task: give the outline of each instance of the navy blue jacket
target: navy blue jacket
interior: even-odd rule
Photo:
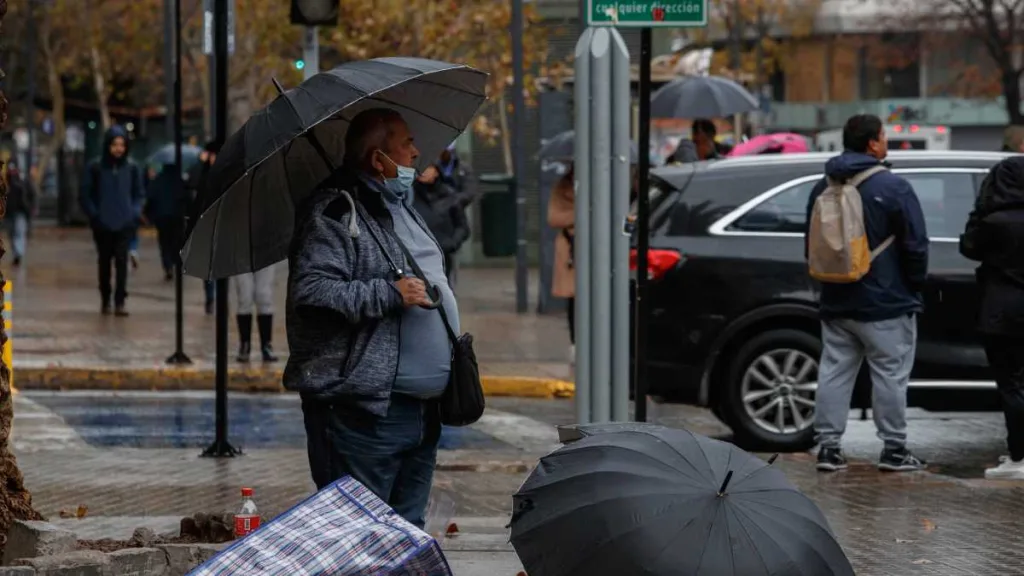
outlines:
[[[869,246],[873,249],[891,235],[896,237],[894,243],[875,258],[867,275],[857,282],[847,284],[821,283],[820,310],[823,319],[844,318],[865,322],[884,320],[922,311],[923,305],[920,294],[927,276],[929,242],[922,210],[918,199],[909,183],[901,177],[886,171],[871,176],[859,186],[863,202],[865,225]],[[834,179],[845,180],[880,163],[876,158],[863,154],[846,151],[826,162],[825,174]],[[807,206],[808,224],[815,201],[828,185],[824,178],[812,190]],[[807,247],[805,234],[805,257]]]
[[[101,159],[90,162],[82,179],[79,201],[82,209],[94,228],[116,231],[138,227],[146,194],[143,183],[142,170],[126,154],[119,159],[114,159],[109,152],[110,144],[115,137],[123,137],[128,142],[127,132],[119,126],[113,126],[106,134],[103,144],[103,153]]]

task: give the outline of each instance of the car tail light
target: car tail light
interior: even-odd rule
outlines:
[[[945,126],[937,126],[936,128],[936,132],[940,134],[942,134],[946,133],[947,129]]]
[[[652,249],[648,251],[648,279],[659,279],[676,266],[685,260],[679,252],[672,250],[666,250]],[[635,273],[637,265],[637,249],[631,249],[630,254],[630,271]]]

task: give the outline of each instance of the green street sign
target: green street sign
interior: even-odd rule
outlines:
[[[587,24],[591,26],[638,27],[702,27],[707,25],[707,0],[587,0],[588,7]]]

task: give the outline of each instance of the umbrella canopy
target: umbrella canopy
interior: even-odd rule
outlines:
[[[199,199],[200,215],[193,224],[181,253],[185,273],[207,279],[222,278],[261,269],[286,258],[294,223],[295,210],[327,176],[339,167],[344,154],[345,135],[350,121],[361,112],[373,108],[390,108],[400,113],[409,126],[420,152],[420,169],[430,165],[465,128],[485,99],[486,73],[467,66],[419,58],[383,58],[349,63],[316,75],[278,97],[265,108],[255,113],[242,128],[227,139],[210,171],[208,185]]]
[[[538,158],[551,161],[570,161],[574,158],[575,146],[575,134],[574,130],[567,130],[543,142],[541,147],[537,154]],[[638,161],[638,152],[636,143],[631,141],[629,154],[631,164],[636,164]]]
[[[605,574],[791,576],[851,575],[855,574],[820,510],[775,468],[732,445],[685,431],[650,425],[627,424],[623,429],[615,426],[579,427],[574,441],[543,458],[513,499],[511,541],[529,576],[559,576]]]
[[[733,80],[715,76],[693,76],[675,80],[663,86],[652,96],[651,107],[651,116],[658,118],[720,118],[755,110],[759,107],[757,100],[744,88]]]
[[[163,146],[149,156],[146,161],[147,166],[153,167],[160,170],[164,165],[175,163],[175,148],[174,144],[168,144]],[[187,172],[198,160],[202,149],[196,146],[185,144],[182,147],[182,161],[183,165],[182,170]]]
[[[804,136],[792,133],[777,133],[757,136],[735,146],[728,156],[739,156],[778,153],[784,154],[805,153],[809,151],[808,141]]]

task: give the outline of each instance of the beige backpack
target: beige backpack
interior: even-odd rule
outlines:
[[[840,182],[828,177],[828,186],[815,201],[810,218],[807,240],[809,275],[819,281],[829,283],[852,283],[861,279],[869,272],[871,264],[875,257],[891,245],[895,237],[889,236],[872,251],[869,246],[864,223],[864,211],[862,199],[858,186],[871,176],[887,169],[882,166],[875,166],[857,174],[847,181]]]

